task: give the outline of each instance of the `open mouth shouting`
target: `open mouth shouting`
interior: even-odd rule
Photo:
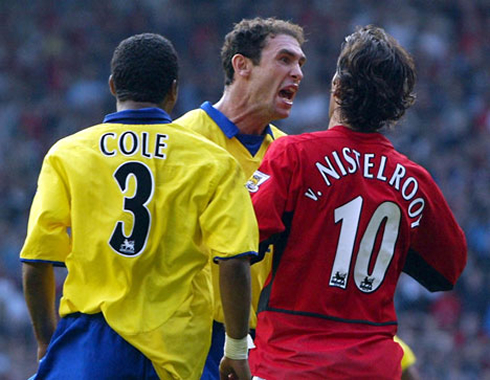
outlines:
[[[279,93],[278,93],[280,98],[287,104],[291,106],[292,106],[293,102],[295,96],[299,86],[296,84],[291,84],[293,85],[286,86],[280,89]]]

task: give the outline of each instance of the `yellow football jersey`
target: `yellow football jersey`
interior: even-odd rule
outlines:
[[[189,112],[177,119],[175,123],[186,127],[201,134],[225,149],[235,157],[243,168],[247,179],[251,176],[259,166],[270,144],[276,139],[287,135],[271,124],[263,136],[240,135],[237,127],[223,114],[206,101],[200,108]],[[250,327],[255,329],[257,322],[256,313],[261,290],[271,269],[272,255],[267,253],[264,259],[251,267],[252,283],[252,307],[250,319]],[[218,266],[212,265],[214,297],[217,301],[215,305],[214,319],[219,322],[224,323],[223,311],[220,300]]]
[[[137,111],[123,111],[108,116],[103,124],[91,127],[59,141],[50,150],[44,160],[29,219],[27,237],[21,253],[21,261],[44,261],[66,265],[68,272],[60,305],[60,316],[76,312],[91,314],[102,312],[107,322],[113,329],[150,359],[160,375],[168,372],[179,378],[199,378],[210,344],[212,320],[212,297],[208,260],[255,253],[258,248],[258,228],[248,192],[244,187],[245,177],[237,161],[227,152],[196,133],[172,123],[163,111],[153,108]]]
[[[413,352],[409,346],[397,336],[395,336],[394,339],[402,348],[404,353],[401,363],[402,371],[406,370],[409,367],[416,363],[416,358]]]

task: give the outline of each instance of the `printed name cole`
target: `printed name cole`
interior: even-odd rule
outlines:
[[[102,135],[99,141],[100,152],[106,156],[115,156],[118,151],[125,156],[132,156],[138,154],[146,158],[151,158],[166,159],[166,154],[162,152],[167,148],[167,144],[164,140],[168,140],[168,135],[164,134],[156,133],[152,144],[150,142],[149,132],[143,132],[139,135],[133,131],[125,131],[119,135],[114,132],[109,132]]]
[[[332,185],[331,180],[339,180],[340,178],[360,171],[365,178],[375,179],[387,183],[401,193],[404,200],[410,202],[407,209],[409,217],[416,220],[411,223],[412,228],[419,226],[425,204],[425,200],[421,197],[417,197],[419,186],[417,179],[411,176],[406,177],[407,169],[398,162],[392,173],[385,173],[387,158],[386,156],[381,155],[377,168],[374,159],[376,154],[370,153],[361,153],[348,147],[344,147],[340,156],[336,150],[331,153],[333,160],[328,156],[324,157],[325,162],[316,162],[315,164],[328,187]]]

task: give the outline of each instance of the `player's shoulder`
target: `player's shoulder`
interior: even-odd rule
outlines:
[[[202,117],[202,115],[204,112],[201,108],[197,108],[189,111],[185,113],[176,119],[175,118],[174,123],[179,123],[183,124],[188,121],[191,120]]]
[[[175,120],[174,123],[175,123],[195,132],[196,132],[213,142],[221,146],[225,146],[228,139],[223,132],[216,122],[210,117],[206,111],[200,108],[198,108],[188,112]]]
[[[186,150],[186,155],[196,156],[196,162],[202,162],[206,161],[211,162],[218,166],[224,165],[228,166],[232,162],[236,162],[235,158],[225,149],[202,134],[179,123],[175,122],[169,124],[167,130],[168,130],[169,138],[173,136],[173,141],[178,139],[180,150]]]
[[[267,154],[269,160],[277,160],[281,162],[292,162],[296,161],[298,156],[300,156],[302,152],[308,151],[308,141],[312,141],[312,137],[306,134],[292,135],[287,135],[285,134],[279,138],[275,139],[268,149]]]
[[[174,123],[186,127],[190,129],[199,129],[208,124],[209,117],[205,111],[200,108],[196,108],[187,112],[175,120],[174,119]]]
[[[64,155],[68,154],[74,150],[82,149],[85,145],[89,146],[93,145],[90,142],[97,133],[103,128],[104,124],[95,124],[97,125],[90,126],[81,130],[61,138],[54,143],[48,151],[47,156]]]
[[[193,128],[188,127],[188,126],[181,123],[177,120],[168,125],[168,129],[169,133],[180,134],[184,139],[188,139],[192,140],[199,145],[204,145],[208,147],[213,150],[218,148],[218,151],[224,151],[224,149],[204,136],[202,133],[200,133]]]
[[[424,166],[424,165],[413,160],[407,156],[403,153],[396,149],[393,150],[393,156],[397,159],[395,160],[406,168],[408,173],[415,176],[419,178],[426,178],[432,180],[432,176],[428,170]]]
[[[316,141],[324,136],[324,132],[312,132],[299,134],[295,135],[291,135],[283,134],[281,138],[277,139],[274,143],[274,145],[281,145],[282,147],[286,147],[290,149],[297,149]]]

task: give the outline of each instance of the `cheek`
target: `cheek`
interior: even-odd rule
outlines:
[[[277,79],[276,79],[274,75],[266,75],[261,78],[260,78],[256,84],[256,87],[258,91],[260,96],[267,96],[276,91],[279,85],[279,83]]]

